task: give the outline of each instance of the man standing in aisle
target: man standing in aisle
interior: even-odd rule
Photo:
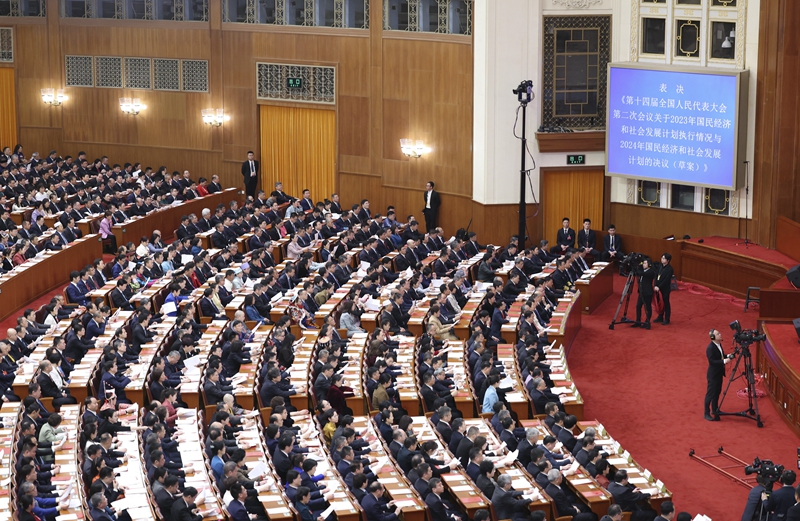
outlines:
[[[710,421],[720,421],[718,400],[721,393],[722,385],[725,374],[725,365],[731,361],[732,357],[725,355],[721,345],[723,338],[719,330],[713,329],[709,333],[711,341],[707,347],[706,353],[709,365],[707,371],[707,391],[704,403],[704,419]]]
[[[429,181],[426,185],[426,191],[424,195],[425,205],[423,209],[423,213],[426,223],[427,232],[434,230],[438,224],[438,211],[441,203],[439,193],[434,190],[435,183],[433,181]]]
[[[255,160],[253,151],[247,151],[247,160],[243,162],[241,170],[244,180],[246,195],[255,198],[255,195],[258,178],[259,162]]]

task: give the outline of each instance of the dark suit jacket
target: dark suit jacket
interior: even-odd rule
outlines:
[[[363,498],[361,504],[362,507],[366,516],[367,521],[395,521],[398,519],[396,514],[389,511],[386,505],[383,501],[376,498],[374,494],[368,493]]]
[[[623,511],[631,512],[639,510],[638,502],[646,499],[650,497],[650,494],[639,492],[633,492],[633,485],[623,485],[612,481],[607,488],[608,492],[614,497],[615,503],[619,504]]]
[[[707,371],[707,380],[711,381],[713,380],[717,380],[721,381],[725,375],[725,369],[724,358],[716,344],[713,341],[707,346],[706,353],[709,364]]]
[[[228,511],[232,520],[233,521],[250,521],[249,514],[243,504],[237,500],[233,500],[228,506]]]
[[[668,264],[666,265],[659,265],[658,274],[655,280],[655,286],[659,288],[659,291],[663,294],[668,294],[671,290],[671,282],[674,272],[672,265]]]
[[[437,212],[441,204],[440,196],[438,192],[432,189],[430,199],[430,208],[435,212]],[[428,196],[426,190],[423,194],[423,211],[427,202]]]
[[[790,486],[783,486],[773,490],[768,499],[766,510],[772,513],[770,519],[782,520],[777,516],[787,513],[790,508],[795,505],[794,488]]]
[[[587,233],[583,228],[578,233],[578,248],[589,248],[594,249],[596,245],[596,236],[595,231],[590,229]]]
[[[575,508],[571,503],[561,487],[557,486],[553,483],[549,483],[544,491],[552,498],[556,517],[565,516],[574,516],[577,512]]]
[[[558,231],[557,236],[557,244],[560,246],[574,247],[576,239],[576,233],[572,228],[568,228],[566,233],[562,226]]]
[[[491,497],[491,501],[499,519],[511,519],[515,517],[524,517],[522,516],[515,516],[515,512],[520,512],[527,513],[527,505],[531,501],[517,498],[522,495],[522,491],[517,491],[511,490],[507,491],[498,486],[494,490],[493,496]]]
[[[618,257],[623,254],[622,244],[622,240],[620,236],[615,234],[614,239],[613,251],[617,252]],[[606,235],[603,240],[604,251],[608,252],[612,250],[611,243],[611,235]]]
[[[170,520],[173,521],[202,521],[202,516],[193,514],[190,509],[194,507],[194,504],[187,506],[186,502],[182,497],[181,499],[176,500],[172,506]]]
[[[246,180],[250,177],[251,172],[250,167],[249,160],[247,160],[242,163],[241,172],[243,176]],[[257,160],[253,160],[254,167],[256,174],[256,178],[258,178],[259,167],[259,163]]]

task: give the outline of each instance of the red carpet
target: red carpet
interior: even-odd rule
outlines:
[[[788,469],[795,467],[796,450],[800,442],[779,417],[768,398],[759,399],[759,405],[764,427],[759,430],[754,421],[736,417],[723,417],[721,422],[706,422],[702,416],[707,364],[704,350],[709,343],[708,330],[713,327],[722,331],[724,349],[729,352],[732,344],[729,323],[737,318],[745,328],[754,328],[757,312],[743,313],[742,301],[718,294],[699,295],[699,286],[684,286],[670,297],[673,310],[671,325],[652,324],[653,330],[631,329],[629,325],[619,325],[611,332],[608,327],[619,300],[625,278],[615,276],[615,291],[593,315],[583,317],[582,327],[569,354],[569,367],[586,404],[585,411],[587,419],[597,418],[633,457],[671,489],[677,510],[706,514],[715,521],[730,521],[741,517],[748,491],[690,458],[688,454],[693,447],[698,455],[713,455],[720,445],[729,453],[749,462],[756,456],[782,464]],[[721,407],[723,411],[737,411],[745,408],[747,402],[737,397],[734,391],[744,387],[740,380],[731,385],[732,390]],[[635,318],[635,299],[631,300],[628,317]],[[744,477],[743,470],[732,470],[732,474]]]
[[[746,247],[742,244],[743,240],[741,239],[726,237],[712,236],[702,238],[704,245],[747,256],[784,266],[788,269],[797,264],[799,262],[782,253],[756,244],[751,244]],[[692,239],[688,242],[693,242],[697,243],[699,239]]]

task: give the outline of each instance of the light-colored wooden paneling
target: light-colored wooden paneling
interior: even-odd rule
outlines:
[[[691,238],[716,235],[726,237],[736,237],[738,232],[738,220],[735,218],[675,210],[650,207],[620,203],[612,203],[610,222],[615,224],[619,233],[635,235],[660,239],[673,234],[678,240],[688,234]]]
[[[338,110],[339,148],[340,160],[342,155],[369,157],[369,98],[339,95],[337,100]]]
[[[557,231],[561,228],[563,217],[569,218],[571,227],[577,233],[582,227],[583,218],[590,218],[593,228],[597,230],[603,226],[603,194],[605,182],[604,169],[590,168],[573,170],[557,168],[555,169],[542,169],[543,177],[541,195],[544,212],[543,219],[543,235],[550,243],[551,248],[556,245]]]
[[[53,18],[45,24],[18,25],[15,35],[20,137],[27,147],[43,152],[55,147],[62,155],[84,150],[92,157],[107,154],[113,163],[136,162],[155,167],[166,165],[170,170],[187,168],[197,175],[219,174],[224,185],[241,185],[240,164],[249,149],[264,162],[260,145],[256,91],[256,63],[260,61],[330,65],[336,67],[336,127],[338,162],[337,189],[352,200],[368,197],[380,206],[391,201],[399,186],[409,192],[398,196],[407,211],[419,212],[421,192],[427,180],[435,180],[446,197],[461,196],[460,203],[471,203],[472,175],[472,46],[467,39],[458,44],[451,38],[383,38],[380,2],[371,13],[372,28],[368,32],[294,31],[220,23],[216,11],[209,24],[150,24],[146,22],[85,20]],[[64,55],[155,57],[209,60],[209,93],[197,93],[88,88],[68,88],[69,101],[60,109],[43,106],[38,89],[64,85]],[[400,154],[400,138],[423,139],[434,151],[419,160],[409,160]],[[138,95],[149,108],[134,117],[120,113],[118,97]],[[220,129],[203,125],[200,112],[204,108],[223,108],[230,118]]]

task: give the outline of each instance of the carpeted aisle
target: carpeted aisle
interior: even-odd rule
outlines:
[[[756,456],[782,464],[788,469],[795,468],[797,448],[800,442],[779,417],[768,397],[758,401],[765,428],[759,429],[754,421],[736,417],[723,417],[721,422],[707,422],[702,417],[707,365],[705,350],[709,342],[708,330],[713,327],[722,331],[726,353],[730,351],[732,332],[727,325],[737,318],[745,328],[754,328],[757,311],[743,312],[742,302],[726,295],[711,294],[709,290],[695,285],[684,285],[671,296],[673,313],[671,326],[653,325],[651,330],[631,329],[629,325],[617,325],[613,332],[608,327],[618,303],[625,279],[615,275],[615,291],[593,315],[583,317],[582,326],[569,354],[568,363],[576,384],[584,399],[587,419],[597,418],[634,458],[665,483],[673,493],[677,509],[695,514],[704,513],[716,521],[740,519],[748,491],[690,458],[688,454],[693,447],[699,455],[713,455],[720,445],[728,452],[748,462]],[[734,391],[745,386],[737,381],[722,406],[723,411],[743,410],[748,402],[737,397]],[[630,319],[635,317],[635,294],[628,312]],[[732,474],[744,476],[743,470],[732,470]]]

